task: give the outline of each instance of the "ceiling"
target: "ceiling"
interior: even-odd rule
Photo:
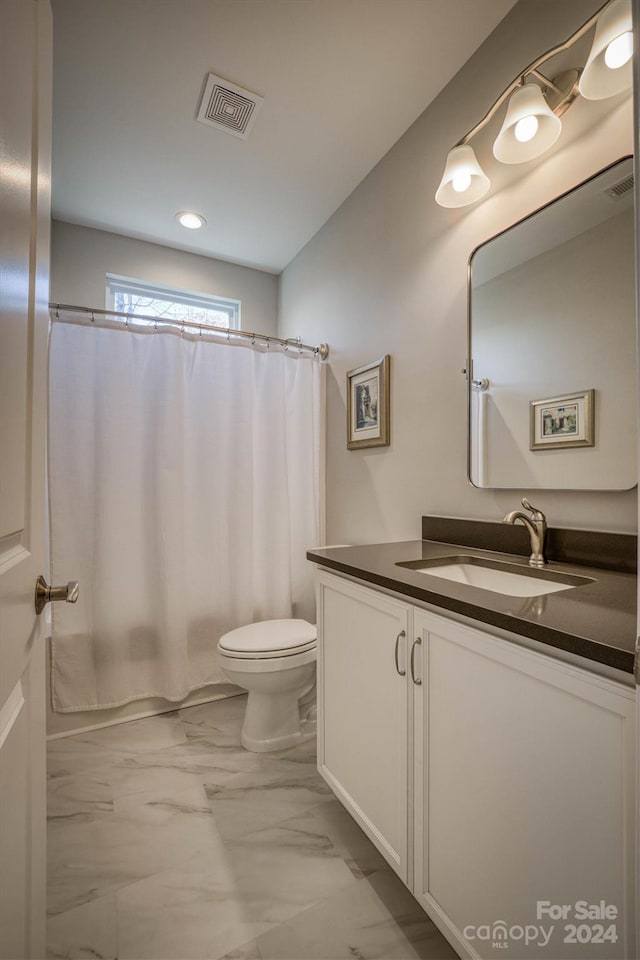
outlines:
[[[448,82],[514,4],[513,0],[310,0],[54,0],[54,97],[53,214],[58,219],[115,232],[279,273],[286,266]],[[207,73],[211,72],[265,98],[247,141],[195,121]],[[195,209],[208,220],[202,231],[189,231],[175,223],[175,213]]]

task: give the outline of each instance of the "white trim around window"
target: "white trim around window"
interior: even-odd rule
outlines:
[[[157,283],[152,283],[118,275],[106,274],[106,309],[140,315],[174,318],[178,321],[183,321],[206,324],[236,330],[241,329],[241,301],[187,290]]]

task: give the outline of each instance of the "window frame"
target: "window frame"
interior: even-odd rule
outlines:
[[[145,281],[125,276],[106,273],[106,310],[115,311],[115,297],[117,292],[129,293],[149,298],[225,312],[229,317],[229,330],[241,330],[241,301],[163,284]],[[170,322],[172,318],[163,318]],[[213,328],[215,324],[206,324]],[[217,329],[226,329],[219,325]],[[181,323],[177,318],[175,324]]]

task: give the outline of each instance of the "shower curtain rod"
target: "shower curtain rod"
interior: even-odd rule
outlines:
[[[220,336],[250,339],[254,344],[256,340],[266,341],[267,345],[272,344],[283,345],[285,352],[290,348],[294,348],[299,352],[307,351],[322,360],[326,360],[329,354],[329,347],[326,342],[315,346],[303,343],[297,339],[284,339],[269,335],[241,330],[232,330],[222,327],[186,321],[180,321],[145,315],[139,315],[123,312],[50,302],[49,306],[50,310],[55,310],[57,320],[61,311],[82,314],[90,318],[85,322],[96,323],[96,317],[115,318],[124,318],[126,327],[131,320],[134,324],[137,320],[153,323],[156,328],[159,323],[185,330],[186,328]]]

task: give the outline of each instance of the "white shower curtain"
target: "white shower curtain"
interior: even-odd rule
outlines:
[[[321,395],[322,365],[309,355],[256,350],[247,345],[144,329],[139,332],[59,321],[52,324],[50,351],[49,475],[51,520],[51,581],[80,580],[80,597],[77,605],[53,604],[52,679],[54,709],[65,712],[117,706],[135,699],[158,696],[176,702],[203,685],[224,681],[216,652],[217,640],[226,630],[261,619],[314,616],[312,570],[304,551],[319,542]]]

